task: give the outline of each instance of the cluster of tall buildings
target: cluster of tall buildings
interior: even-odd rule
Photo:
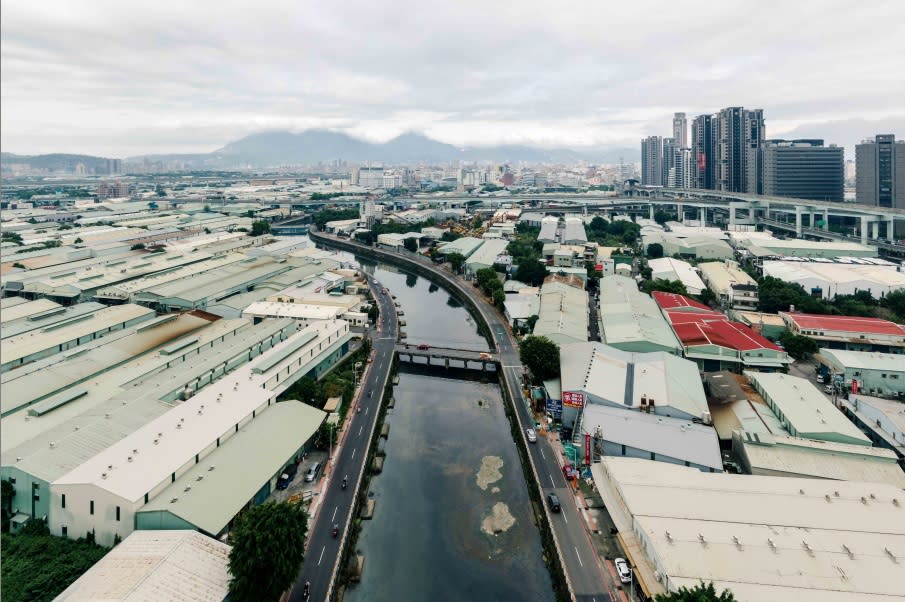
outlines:
[[[672,137],[650,136],[642,140],[642,184],[675,188],[692,188],[824,200],[843,201],[844,153],[842,147],[825,146],[822,140],[767,140],[763,110],[729,106],[716,113],[700,115],[692,119],[690,138],[686,113],[674,113]]]

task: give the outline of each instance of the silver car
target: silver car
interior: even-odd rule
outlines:
[[[529,443],[536,443],[537,441],[537,437],[536,433],[533,428],[529,428],[527,429],[526,430],[526,436]]]

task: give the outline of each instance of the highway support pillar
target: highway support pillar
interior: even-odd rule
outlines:
[[[684,225],[685,218],[684,209],[684,205],[681,203],[677,203],[677,212],[678,214],[677,218],[679,223],[683,223]]]
[[[650,220],[654,220],[655,216],[655,212],[653,203],[649,203],[649,218]]]
[[[823,213],[823,228],[824,232],[829,230],[829,210],[828,208],[824,208]]]
[[[871,229],[870,235],[871,239],[876,240],[879,238],[879,221],[872,221],[870,225],[871,226],[870,231]]]
[[[699,219],[698,217],[701,227],[706,226],[706,208],[702,207],[700,208],[699,209]]]
[[[895,233],[895,229],[894,216],[888,214],[886,217],[887,226],[886,233],[886,237],[889,242],[892,243],[896,240]]]
[[[860,218],[860,241],[862,245],[867,245],[868,239],[868,229],[869,217],[863,214]]]
[[[796,237],[801,239],[802,233],[802,213],[804,208],[801,206],[795,206],[795,217]]]
[[[729,209],[729,226],[735,226],[736,224],[736,208],[734,205],[730,204]]]

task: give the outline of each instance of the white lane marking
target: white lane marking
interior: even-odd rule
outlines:
[[[367,416],[369,409],[367,406],[365,409],[365,413]]]
[[[363,429],[363,425],[361,425],[359,431],[358,436],[361,436]]]
[[[552,474],[548,473],[549,479],[550,477],[551,485],[551,486],[555,488],[555,483],[553,479]]]
[[[565,514],[563,514],[563,518],[565,523],[568,524],[568,520]]]
[[[357,450],[357,448],[354,448],[351,457],[351,459],[354,459],[355,454]]]
[[[583,564],[577,549],[577,547],[572,548],[575,550],[576,556],[578,560],[581,567],[583,568]]]
[[[322,549],[317,565],[320,566],[325,550],[325,545]]]
[[[544,452],[542,448],[539,448],[539,451],[543,459],[546,460]]]
[[[331,519],[331,522],[335,521],[336,515],[338,511],[338,506],[336,506],[334,510],[334,512]]]

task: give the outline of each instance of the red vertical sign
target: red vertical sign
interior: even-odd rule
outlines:
[[[856,379],[852,379],[851,384],[851,393],[856,394],[858,393],[858,382]]]
[[[585,433],[584,438],[585,436],[584,442],[585,460],[585,464],[591,466],[591,436],[589,433]]]

